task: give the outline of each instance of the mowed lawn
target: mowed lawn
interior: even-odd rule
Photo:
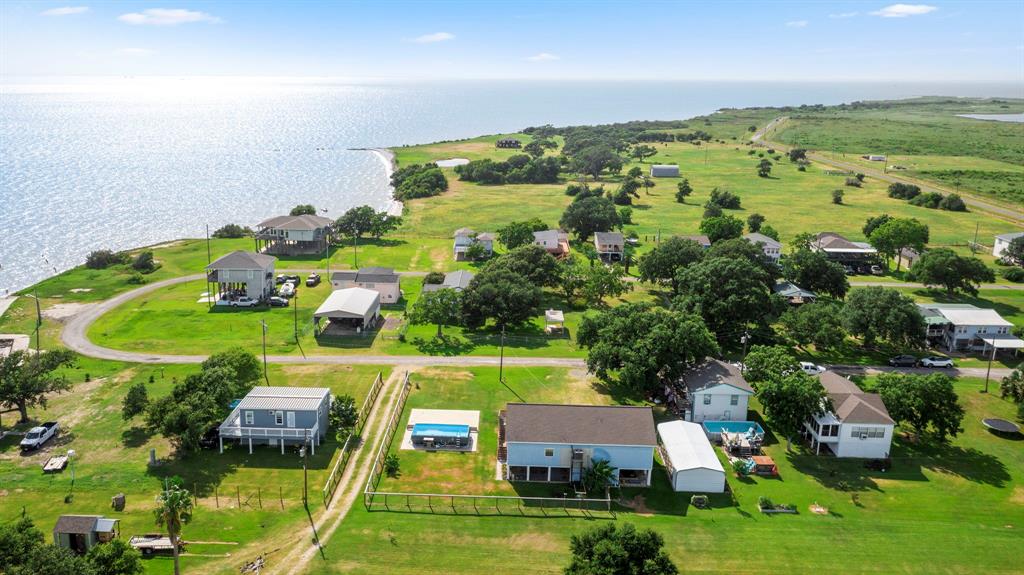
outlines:
[[[121,538],[161,531],[154,523],[152,509],[165,478],[177,476],[199,497],[193,520],[184,530],[184,540],[200,542],[191,545],[182,560],[183,572],[210,573],[237,572],[237,566],[277,547],[308,527],[308,516],[302,505],[302,463],[293,447],[282,455],[277,447],[257,446],[251,456],[245,447],[227,446],[223,455],[215,449],[178,458],[165,438],[146,431],[140,417],[126,423],[121,417],[121,403],[129,387],[137,382],[146,382],[151,399],[168,393],[175,382],[198,370],[198,366],[178,365],[153,366],[86,361],[66,373],[75,384],[73,391],[52,397],[47,408],[29,410],[34,422],[57,420],[62,433],[39,452],[22,456],[17,447],[21,436],[12,435],[0,440],[0,522],[14,519],[24,511],[44,533],[49,533],[60,514],[100,514],[121,519]],[[271,385],[328,386],[335,395],[351,394],[361,404],[378,371],[388,378],[390,368],[370,366],[270,366],[269,377]],[[323,509],[320,489],[341,449],[331,436],[309,460],[310,511],[315,514]],[[41,466],[49,456],[66,453],[69,448],[75,450],[73,482],[70,468],[59,474],[44,475]],[[146,561],[147,573],[164,574],[173,572],[170,559],[159,558]],[[125,512],[112,511],[109,499],[120,492],[128,496]],[[148,467],[149,449],[155,449],[159,465]],[[14,424],[14,414],[4,415],[5,427]]]
[[[963,433],[947,445],[913,444],[899,440],[894,447],[894,468],[886,473],[868,471],[861,461],[812,456],[798,449],[787,455],[783,441],[770,435],[767,450],[780,467],[780,478],[727,479],[734,495],[713,496],[711,510],[699,510],[688,506],[689,495],[670,492],[665,475],[656,470],[654,487],[621,493],[622,500],[635,508],[642,496],[643,513],[618,505],[615,521],[656,529],[666,539],[666,549],[684,572],[703,573],[1020,573],[1018,550],[1024,542],[1024,452],[1024,441],[996,436],[983,428],[979,419],[990,416],[1013,417],[1015,406],[993,394],[981,394],[979,380],[960,380],[956,387],[967,410]],[[608,521],[600,518],[489,516],[370,511],[357,504],[325,549],[326,559],[312,564],[309,574],[353,573],[559,573],[568,560],[569,536]],[[497,481],[482,478],[493,472],[493,446],[488,444],[476,455],[400,452],[402,476],[381,485],[405,490],[445,488],[457,492],[489,489]],[[420,389],[413,390],[409,406],[481,408],[481,429],[494,422],[484,414],[511,399],[511,391],[499,389],[494,373],[438,370],[438,375],[422,376]],[[532,382],[536,374],[506,370],[507,384],[530,400],[547,398]],[[760,495],[798,507],[798,515],[765,516],[755,506]],[[572,378],[544,377],[542,381],[565,384],[562,401],[595,399]],[[808,507],[816,503],[829,509],[828,515],[813,514]],[[616,401],[608,396],[597,402]]]

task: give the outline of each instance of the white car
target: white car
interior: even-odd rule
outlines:
[[[288,282],[285,283],[279,288],[278,293],[279,296],[289,298],[295,295],[295,287],[293,283]]]
[[[800,362],[800,369],[804,372],[810,375],[814,376],[822,373],[827,370],[823,367],[810,362]]]
[[[231,301],[230,304],[233,307],[251,307],[256,306],[259,302],[256,300],[247,296],[244,296],[237,299]]]
[[[930,356],[921,359],[918,363],[921,367],[938,368],[950,368],[954,367],[954,363],[952,359],[938,356]]]

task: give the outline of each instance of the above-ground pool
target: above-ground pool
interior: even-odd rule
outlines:
[[[723,432],[736,433],[747,433],[753,428],[755,435],[764,436],[764,429],[756,422],[746,421],[703,421],[703,427],[706,433],[716,435]]]
[[[470,425],[446,424],[416,423],[413,427],[411,438],[413,445],[417,446],[438,447],[465,447],[469,445],[470,437]]]

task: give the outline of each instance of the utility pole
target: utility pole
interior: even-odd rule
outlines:
[[[293,296],[293,312],[294,310],[293,319],[293,327],[296,343],[298,343],[299,334],[298,333],[297,322],[298,300],[298,296],[297,291]]]
[[[42,322],[41,308],[37,290],[34,290],[33,298],[35,301],[35,305],[37,313],[37,317],[35,333],[36,339],[36,350],[37,356],[40,352],[40,333]]]
[[[976,228],[974,236],[974,240],[971,247],[972,254],[976,254],[977,250],[978,230],[979,232],[980,221],[976,223]]]
[[[741,341],[743,345],[742,366],[742,370],[745,374],[745,360],[746,358],[749,339],[749,332],[745,331],[743,336],[741,337]]]
[[[984,393],[988,393],[990,374],[992,364],[997,348],[995,344],[995,339],[992,342],[992,352],[989,358],[986,373]]]
[[[354,260],[354,268],[358,269],[358,252],[357,250],[358,236],[353,235]]]
[[[267,336],[268,325],[265,320],[261,320],[262,332],[263,358],[264,369],[264,373],[265,381],[269,387],[269,381],[267,367],[266,334]]]
[[[499,368],[499,382],[504,384],[503,373],[503,362],[505,339],[505,326],[503,322],[501,333],[500,353]]]
[[[208,260],[208,266],[212,261],[210,241],[209,225],[206,223],[206,244]]]

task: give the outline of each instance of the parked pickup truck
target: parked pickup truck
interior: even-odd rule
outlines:
[[[32,451],[40,448],[57,433],[59,426],[57,422],[56,421],[46,422],[42,425],[31,429],[20,443],[20,447],[22,451]]]

